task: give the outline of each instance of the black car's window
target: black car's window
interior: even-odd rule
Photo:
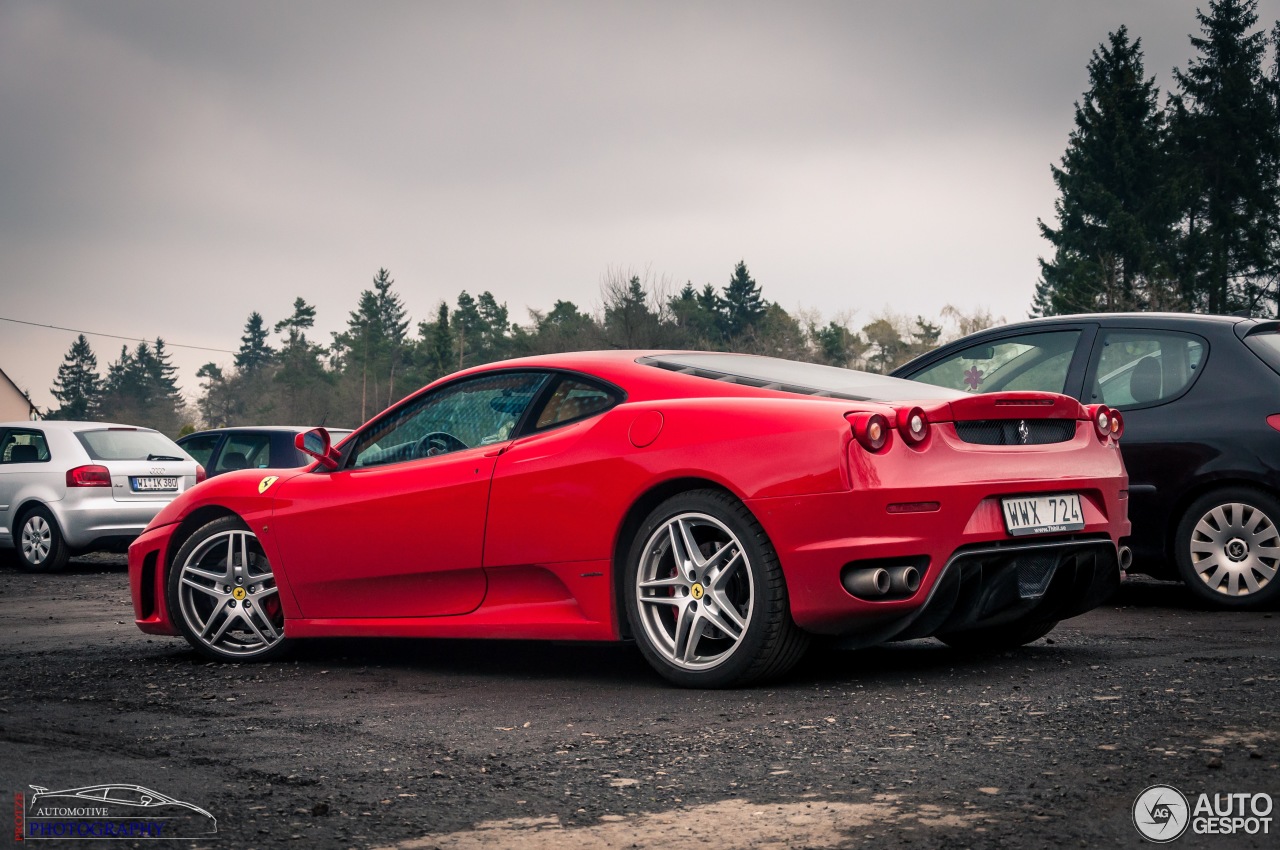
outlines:
[[[597,414],[611,407],[620,401],[620,396],[616,391],[597,384],[576,378],[563,378],[538,416],[535,426],[538,429],[553,427]]]
[[[1023,390],[1064,392],[1070,366],[1080,334],[1078,329],[1027,334],[977,344],[964,349],[912,376],[913,380],[972,393]]]
[[[41,431],[21,429],[10,429],[0,440],[0,464],[13,464],[46,462],[50,461],[50,453],[45,436]]]
[[[1185,392],[1195,378],[1206,353],[1207,345],[1200,337],[1178,332],[1120,329],[1103,331],[1100,337],[1090,400],[1121,408],[1159,404],[1169,401]]]
[[[1280,375],[1280,333],[1272,332],[1261,332],[1248,335],[1244,340],[1247,346],[1273,370]]]
[[[219,454],[215,469],[218,473],[242,469],[265,468],[270,467],[270,434],[261,434],[232,433],[228,435],[222,450]]]
[[[525,412],[548,379],[547,373],[511,372],[470,378],[441,388],[390,414],[360,435],[350,454],[348,468],[360,468],[414,460],[499,442],[509,438]]]
[[[202,466],[208,468],[213,453],[222,435],[216,433],[195,435],[178,440],[178,445]]]

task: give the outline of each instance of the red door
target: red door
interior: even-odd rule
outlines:
[[[484,446],[403,463],[296,476],[280,486],[270,533],[276,537],[280,560],[304,616],[308,619],[418,617],[464,614],[477,608],[485,595],[486,581],[481,565],[486,506],[494,463],[494,446]]]

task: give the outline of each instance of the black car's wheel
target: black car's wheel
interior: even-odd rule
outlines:
[[[746,507],[730,495],[713,489],[683,493],[666,500],[648,516],[631,545],[624,578],[628,619],[639,647],[651,665],[667,679],[681,686],[710,688],[736,686],[782,675],[798,661],[808,644],[808,636],[791,619],[786,586],[778,557],[761,526]]]
[[[14,536],[16,544],[17,566],[23,571],[35,573],[46,573],[60,571],[70,558],[70,551],[54,517],[48,509],[42,506],[35,506],[24,512],[17,522]]]
[[[1056,627],[1059,621],[1016,621],[1011,623],[939,635],[937,639],[954,648],[972,652],[994,652],[1012,649],[1031,643],[1048,634]]]
[[[1242,609],[1268,606],[1280,599],[1280,582],[1276,579],[1280,564],[1280,502],[1269,494],[1246,487],[1232,487],[1211,492],[1193,502],[1181,519],[1175,537],[1175,556],[1181,578],[1199,597],[1219,606]]]
[[[221,661],[261,660],[278,657],[285,649],[284,616],[272,567],[257,537],[237,517],[223,517],[200,528],[184,543],[173,560],[167,583],[167,599],[170,615],[188,642],[204,656]]]

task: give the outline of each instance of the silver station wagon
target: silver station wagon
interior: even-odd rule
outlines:
[[[101,550],[124,551],[165,504],[204,478],[204,470],[169,438],[154,430],[117,424],[65,421],[0,423],[0,548],[15,548],[19,568],[31,572],[51,572],[62,568],[72,554]]]

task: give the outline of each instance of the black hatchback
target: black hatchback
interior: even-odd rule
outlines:
[[[205,468],[208,478],[230,471],[253,468],[290,468],[309,465],[313,460],[295,447],[295,436],[311,429],[303,426],[236,426],[199,431],[179,438],[176,443]],[[328,429],[334,444],[351,433],[351,429]]]
[[[1228,608],[1262,607],[1280,598],[1280,404],[1280,321],[1204,315],[1142,313],[1076,315],[1034,320],[981,331],[927,353],[894,370],[895,376],[972,392],[1036,390],[1066,393],[1087,404],[1103,404],[1121,411],[1125,422],[1121,447],[1128,471],[1134,569],[1161,578],[1180,578],[1199,596]]]

